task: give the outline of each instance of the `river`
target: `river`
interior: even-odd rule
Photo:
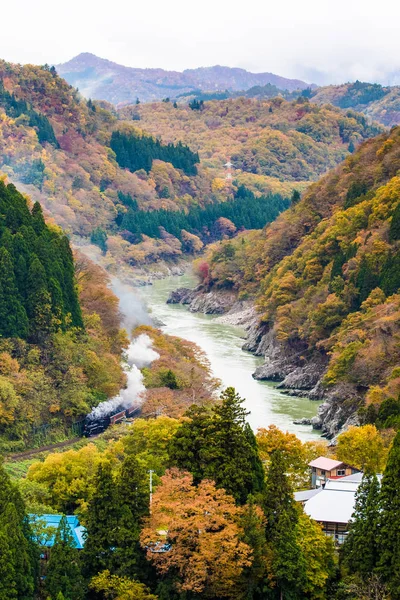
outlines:
[[[319,433],[309,426],[292,424],[294,419],[304,417],[312,417],[317,413],[318,403],[309,399],[290,396],[277,389],[273,383],[253,380],[252,374],[257,366],[262,363],[262,358],[242,350],[244,332],[241,328],[216,322],[217,316],[190,312],[185,306],[165,304],[170,292],[179,287],[195,287],[196,281],[192,275],[186,274],[182,276],[171,276],[161,280],[156,280],[153,285],[140,288],[140,296],[146,304],[152,316],[162,321],[166,326],[162,328],[165,333],[181,337],[197,344],[206,354],[211,364],[213,375],[222,381],[223,387],[233,386],[240,395],[245,398],[245,407],[249,411],[248,420],[254,430],[273,424],[283,430],[295,433],[302,441],[318,439]]]

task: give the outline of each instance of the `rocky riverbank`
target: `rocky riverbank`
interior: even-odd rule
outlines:
[[[334,438],[340,431],[358,423],[357,409],[362,401],[360,394],[350,384],[340,384],[328,389],[324,386],[322,382],[328,363],[328,356],[324,353],[316,351],[311,354],[305,345],[299,344],[284,345],[274,336],[274,331],[262,326],[257,320],[257,325],[248,329],[246,342],[242,348],[264,357],[265,361],[254,373],[255,379],[275,381],[279,382],[278,387],[294,395],[304,395],[313,400],[323,401],[318,408],[318,414],[310,422],[315,429],[321,429],[324,435],[330,439]]]
[[[283,345],[276,337],[273,330],[261,324],[254,306],[251,301],[239,301],[233,291],[207,291],[201,285],[194,289],[180,288],[172,292],[167,303],[186,305],[191,312],[219,315],[218,322],[244,327],[246,334],[246,340],[242,348],[264,358],[264,364],[257,368],[253,375],[254,379],[278,382],[278,387],[295,396],[306,396],[314,400],[322,401],[319,407],[317,416],[309,421],[315,429],[320,429],[327,438],[332,439],[342,430],[358,422],[356,410],[362,399],[352,386],[338,385],[328,390],[323,386],[322,381],[328,362],[328,355],[317,351],[310,353],[305,344],[299,342],[289,345]]]
[[[224,314],[229,312],[233,307],[237,300],[235,294],[231,292],[214,292],[216,291],[207,292],[200,286],[194,289],[181,287],[172,292],[167,300],[167,304],[180,304],[187,305],[190,312],[201,312],[205,314]]]

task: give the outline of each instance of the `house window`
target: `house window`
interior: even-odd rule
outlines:
[[[346,472],[345,469],[342,469],[337,471],[337,476],[344,476]]]
[[[321,475],[325,475],[326,473],[326,471],[325,470],[321,470]]]

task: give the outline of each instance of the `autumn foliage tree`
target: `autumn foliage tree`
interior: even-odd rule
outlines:
[[[243,530],[240,524],[241,509],[236,506],[234,499],[221,489],[217,489],[211,481],[204,480],[196,486],[190,473],[172,469],[162,478],[161,483],[154,494],[150,518],[141,535],[141,545],[147,549],[148,559],[155,564],[160,574],[178,574],[176,586],[178,590],[202,594],[206,597],[227,598],[237,598],[237,586],[244,568],[251,565],[251,548],[242,540]]]
[[[106,600],[157,600],[157,596],[151,594],[147,587],[143,584],[137,581],[111,574],[109,570],[104,570],[96,575],[91,581],[89,585],[90,589],[101,595]]]
[[[365,425],[360,427],[351,426],[348,430],[339,435],[335,452],[338,459],[351,465],[361,470],[377,473],[382,473],[385,467],[394,433],[384,434],[377,430],[374,425]]]
[[[285,472],[289,477],[294,488],[308,486],[310,477],[308,464],[311,460],[327,453],[328,451],[326,443],[322,442],[303,442],[294,434],[288,432],[284,432],[274,425],[269,425],[269,428],[259,428],[256,436],[260,457],[267,473],[271,463],[271,457],[275,451],[279,451],[285,463]]]

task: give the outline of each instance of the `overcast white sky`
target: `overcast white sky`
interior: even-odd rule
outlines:
[[[0,57],[12,62],[57,64],[68,60],[81,52],[90,52],[128,66],[145,67],[159,67],[176,70],[217,64],[242,67],[255,72],[270,71],[284,76],[300,78],[318,83],[335,83],[357,79],[400,84],[400,0],[223,0],[69,0],[62,2],[55,0],[20,0],[16,2],[2,2],[2,29],[0,39]]]

